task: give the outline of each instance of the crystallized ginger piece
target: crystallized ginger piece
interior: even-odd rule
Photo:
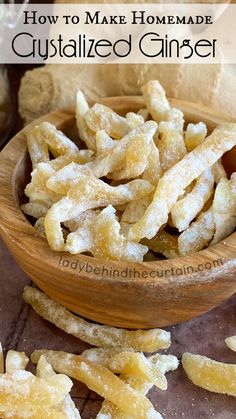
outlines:
[[[160,329],[142,330],[137,330],[135,331],[122,329],[91,323],[71,313],[66,309],[35,288],[29,287],[25,287],[23,297],[26,302],[32,305],[33,308],[40,316],[54,324],[62,330],[92,345],[107,348],[115,347],[128,348],[132,348],[138,351],[149,352],[153,352],[162,349],[168,348],[170,345],[170,333]]]
[[[33,168],[34,170],[38,163],[47,162],[49,161],[49,152],[47,144],[44,140],[44,138],[42,134],[39,126],[35,126],[32,130],[28,131],[27,131],[26,135],[28,151],[30,156]]]
[[[231,349],[231,350],[236,352],[236,336],[232,336],[227,338],[226,337],[225,342],[229,349]]]
[[[127,204],[125,209],[121,217],[121,222],[124,223],[129,223],[131,224],[137,222],[143,215],[150,204],[152,200],[153,194],[149,194],[144,197],[137,200],[132,201]]]
[[[158,122],[166,120],[170,107],[164,90],[160,84],[159,81],[155,80],[151,80],[145,84],[142,88],[142,91],[147,108],[152,117],[154,121]]]
[[[125,179],[134,178],[142,174],[146,168],[148,163],[148,159],[151,149],[151,143],[157,127],[156,123],[152,121],[147,122],[138,126],[130,131],[119,141],[114,141],[115,145],[110,144],[110,151],[101,159],[99,155],[95,160],[87,165],[98,178],[108,175],[112,179]]]
[[[5,369],[7,374],[10,374],[14,372],[15,371],[21,370],[25,370],[26,367],[29,361],[28,357],[26,356],[24,352],[18,352],[13,350],[9,350],[7,353],[5,364]]]
[[[35,230],[42,236],[46,238],[45,228],[44,223],[45,221],[45,217],[39,217],[34,225]]]
[[[159,231],[160,227],[168,221],[168,215],[176,202],[178,197],[182,195],[185,189],[191,182],[202,174],[205,169],[212,166],[215,162],[219,160],[224,153],[232,148],[236,143],[236,124],[223,124],[215,129],[209,137],[200,145],[191,152],[183,157],[183,159],[177,163],[165,173],[159,181],[155,192],[153,200],[140,220],[130,228],[129,235],[130,240],[139,241],[142,237],[152,238]]]
[[[163,230],[160,230],[155,237],[149,240],[148,239],[144,239],[142,240],[142,244],[146,245],[150,249],[155,252],[160,253],[169,259],[170,258],[174,258],[179,256],[178,245],[178,239],[177,237],[170,234]]]
[[[213,360],[204,356],[191,354],[192,353],[184,353],[182,359],[182,365],[189,379],[196,385],[209,391],[218,393],[227,394],[232,396],[236,396],[236,364],[229,364]]]
[[[221,178],[227,178],[227,175],[223,166],[221,159],[220,159],[212,166],[212,170],[214,177],[216,185],[217,184],[220,182]]]
[[[215,224],[215,232],[214,237],[211,244],[215,244],[232,234],[236,226],[236,173],[232,173],[230,181],[229,179],[222,177],[216,188],[215,194],[212,207],[213,211],[213,215]]]
[[[100,130],[105,130],[107,134],[115,139],[120,139],[126,135],[130,131],[130,127],[128,121],[123,117],[119,115],[107,106],[97,103],[96,102],[87,112],[85,116],[87,125],[92,131],[96,132]]]
[[[152,140],[149,147],[150,147],[150,151],[147,158],[147,163],[146,167],[141,176],[141,178],[148,181],[156,187],[160,178],[162,173],[160,161],[159,151],[153,140]]]
[[[153,187],[150,183],[140,179],[132,181],[127,184],[114,187],[110,186],[101,180],[96,178],[91,171],[80,166],[72,164],[57,172],[56,175],[50,178],[47,184],[50,189],[59,191],[65,194],[68,190],[68,194],[50,208],[45,218],[45,230],[50,247],[55,250],[64,250],[65,244],[60,224],[71,219],[76,217],[81,213],[89,209],[104,207],[110,204],[115,205],[123,204],[132,200],[144,196],[152,191]]]
[[[30,202],[39,202],[48,206],[59,200],[61,197],[61,195],[51,190],[47,186],[47,182],[49,178],[55,174],[55,170],[54,170],[46,163],[39,163],[33,171],[31,175],[31,182],[26,186],[25,190],[25,194],[30,200]]]
[[[208,245],[212,238],[214,234],[215,228],[212,206],[209,210],[201,214],[196,221],[191,224],[186,230],[182,232],[178,238],[178,242],[179,252],[181,256],[187,255],[201,250]]]
[[[89,110],[89,106],[84,95],[79,89],[77,92],[76,99],[76,119],[77,127],[80,139],[85,143],[88,149],[92,150],[96,150],[95,138],[95,134],[88,126],[86,120],[86,115]]]
[[[81,356],[57,351],[40,350],[33,353],[31,357],[32,362],[37,362],[40,356],[44,355],[47,360],[52,366],[54,370],[60,373],[66,374],[82,382],[88,386],[88,388],[94,391],[101,396],[115,404],[118,407],[125,412],[132,415],[134,419],[160,419],[161,417],[159,413],[155,411],[150,401],[145,396],[131,388],[130,386],[121,380],[109,370],[103,366],[94,364]]]
[[[173,224],[180,232],[188,228],[193,219],[194,219],[201,210],[213,193],[214,187],[214,177],[211,169],[206,169],[199,177],[196,182],[191,192],[176,202],[171,211],[171,215]]]
[[[207,129],[206,125],[202,122],[200,122],[196,124],[189,123],[187,127],[185,134],[185,143],[187,151],[190,152],[204,142],[205,139],[207,134]]]
[[[126,114],[126,120],[130,129],[130,130],[135,128],[140,125],[142,125],[145,121],[142,115],[132,112],[130,112]]]
[[[40,131],[43,138],[43,139],[48,146],[50,150],[56,158],[59,155],[65,155],[63,154],[78,152],[78,148],[76,144],[72,141],[62,132],[58,130],[57,129],[54,125],[48,122],[42,122],[39,126]]]
[[[67,394],[63,400],[55,406],[55,410],[64,415],[65,419],[81,419],[79,412],[69,394]],[[56,374],[53,369],[51,365],[47,362],[44,356],[42,355],[39,359],[38,364],[37,362],[36,376],[42,379],[49,377],[55,376]]]
[[[154,170],[150,166],[150,161],[153,165],[153,159],[158,162],[157,156],[156,147],[153,142],[153,137],[155,130],[155,125],[151,125],[150,121],[145,124],[149,131],[144,134],[143,135],[141,130],[146,126],[144,125],[139,126],[139,130],[141,135],[137,135],[133,140],[127,147],[124,159],[124,167],[117,171],[113,171],[108,177],[115,180],[132,179],[137,177],[143,174],[147,170],[149,164],[149,170]],[[156,174],[159,175],[159,169],[157,164],[156,170]],[[137,130],[137,134],[139,134],[138,129]],[[150,152],[152,154],[150,157]]]
[[[0,415],[4,417],[6,413],[12,417],[30,417],[35,418],[39,417],[52,418],[57,418],[54,414],[54,409],[52,409],[52,415],[50,415],[50,411],[54,406],[62,401],[69,392],[72,386],[71,380],[66,375],[57,375],[54,377],[48,377],[42,380],[27,371],[18,370],[8,374],[0,374]],[[58,418],[64,418],[64,415],[58,415]]]
[[[144,254],[148,251],[147,247],[133,242],[129,242],[120,232],[120,225],[115,216],[115,209],[110,205],[94,218],[92,216],[83,226],[76,231],[69,234],[66,241],[65,250],[73,254],[84,252],[90,252],[95,257],[102,258],[106,260],[119,260],[142,261]]]
[[[71,163],[84,164],[90,162],[94,153],[90,150],[84,149],[85,150],[80,150],[76,152],[72,153],[68,153],[58,157],[54,159],[49,162],[48,163],[49,166],[56,171],[57,171],[70,164]]]
[[[37,219],[45,216],[47,213],[51,205],[51,203],[50,201],[42,203],[37,201],[33,201],[35,202],[29,202],[20,206],[23,212],[27,215],[31,216]]]
[[[98,132],[97,130],[95,137],[96,145],[96,149],[97,155],[101,156],[104,156],[110,153],[112,150],[117,144],[117,142],[110,137],[106,132],[105,130],[99,130]]]
[[[152,366],[160,371],[163,375],[168,371],[177,369],[179,363],[177,358],[173,355],[169,355],[155,354],[155,355],[148,357],[148,361],[152,364]],[[97,416],[97,419],[103,419],[107,417],[118,419],[131,419],[132,416],[126,414],[119,409],[112,403],[106,400],[105,399],[100,410]],[[132,376],[125,374],[121,374],[120,379],[127,383],[133,388],[138,391],[142,394],[146,395],[153,385],[154,383],[143,380],[138,379]],[[94,350],[88,350],[87,353]]]
[[[182,111],[176,108],[170,108],[167,114],[166,121],[168,122],[172,122],[178,132],[179,132],[183,135],[184,120],[184,116]]]
[[[167,390],[167,383],[166,379],[164,375],[150,360],[145,357],[143,353],[137,352],[132,351],[132,349],[115,349],[113,348],[109,349],[93,348],[83,352],[82,356],[91,361],[97,364],[105,366],[111,370],[112,372],[133,377],[141,381],[146,381],[151,383],[159,388],[163,390]]]
[[[159,150],[160,156],[160,162],[162,171],[165,172],[184,157],[187,153],[183,138],[183,134],[179,131],[178,131],[174,122],[161,122],[159,125],[159,137],[156,141],[156,144]]]

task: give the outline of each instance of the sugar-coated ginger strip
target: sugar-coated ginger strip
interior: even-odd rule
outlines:
[[[156,354],[149,357],[148,360],[153,366],[153,367],[158,368],[161,373],[164,374],[169,371],[177,369],[179,364],[178,359],[172,355],[168,355]],[[112,419],[131,419],[131,417],[123,412],[119,409],[112,403],[106,400],[105,399],[97,416],[97,419],[103,419],[109,417]],[[138,391],[142,394],[146,395],[153,385],[154,384],[144,380],[138,379],[125,374],[121,374],[119,378],[127,383],[133,388]],[[93,351],[93,349],[84,352]]]
[[[184,157],[187,153],[182,133],[176,128],[175,122],[161,122],[159,125],[159,137],[156,141],[156,144],[159,150],[160,157],[161,171],[165,172]]]
[[[182,365],[189,379],[196,385],[209,391],[219,393],[231,395],[236,397],[236,364],[229,364],[221,362],[216,361],[204,356],[188,353],[184,353],[182,357]]]
[[[76,408],[74,403],[70,395],[71,394],[67,394],[64,399],[60,403],[55,406],[55,409],[62,414],[65,415],[65,419],[81,419],[81,417],[78,409]],[[52,367],[46,360],[44,356],[42,355],[39,359],[36,370],[36,376],[42,379],[44,379],[51,376],[55,376],[56,374]]]
[[[41,406],[47,408],[54,407],[56,404],[61,402],[69,392],[72,386],[72,382],[69,377],[61,374],[52,377],[48,377],[42,380],[27,371],[19,370],[9,374],[0,374],[0,412],[7,412],[14,408],[15,415],[16,414],[25,408],[24,414],[30,406],[32,410],[37,409]]]
[[[45,202],[40,202],[36,201],[32,202],[29,202],[20,206],[23,212],[27,215],[31,216],[37,219],[41,217],[45,217],[48,211],[51,206],[51,201]]]
[[[236,124],[224,124],[215,129],[209,137],[200,145],[187,155],[180,161],[166,172],[159,181],[152,202],[141,219],[130,228],[129,235],[130,240],[139,241],[142,237],[152,238],[159,230],[161,226],[167,222],[169,213],[179,197],[183,193],[185,189],[191,182],[202,174],[204,170],[212,166],[215,162],[219,160],[224,153],[232,148],[236,143]]]
[[[18,352],[13,350],[9,350],[7,353],[5,364],[5,367],[6,373],[13,373],[14,371],[21,370],[25,370],[26,367],[29,361],[29,359],[25,354],[24,352]]]
[[[88,127],[86,120],[86,114],[89,110],[89,106],[84,95],[79,89],[77,92],[76,99],[76,119],[77,127],[80,139],[85,143],[88,149],[96,151],[95,133]]]
[[[45,142],[53,153],[55,153],[55,155],[65,155],[63,154],[78,152],[78,148],[76,144],[71,140],[62,132],[58,130],[57,129],[54,125],[48,122],[44,122],[39,125],[40,132]]]
[[[171,215],[173,224],[180,232],[188,228],[193,219],[196,217],[212,194],[214,189],[214,177],[211,169],[206,169],[199,177],[196,182],[191,192],[181,199],[176,202],[171,211]]]
[[[34,225],[35,230],[39,233],[38,234],[46,238],[45,227],[44,225],[45,217],[39,217]]]
[[[96,147],[96,151],[97,155],[104,155],[104,156],[108,154],[117,144],[117,142],[110,137],[106,132],[105,130],[98,130],[95,135]]]
[[[229,179],[222,177],[216,188],[215,194],[212,207],[215,225],[215,232],[214,237],[211,244],[215,244],[232,234],[235,229],[236,225],[236,172],[231,175],[230,181]]]
[[[217,184],[219,183],[222,178],[227,178],[227,174],[226,173],[223,165],[221,159],[220,159],[212,166],[212,170],[214,177],[216,185]]]
[[[86,220],[83,226],[76,231],[71,233],[67,237],[65,250],[70,252],[72,254],[76,254],[84,252],[90,252],[95,257],[107,260],[112,260],[143,261],[143,256],[147,253],[148,248],[138,243],[128,241],[126,237],[120,232],[120,224],[115,214],[116,212],[114,208],[110,205],[109,205],[97,215],[96,212],[92,218]]]
[[[55,325],[62,330],[92,345],[98,346],[106,348],[113,347],[132,348],[139,351],[152,352],[162,349],[168,348],[170,345],[170,333],[160,329],[142,330],[133,331],[106,326],[99,325],[94,323],[87,322],[78,316],[76,316],[41,292],[35,288],[25,287],[23,297],[26,302],[30,304],[37,313],[42,317]]]
[[[87,223],[91,221],[92,222],[97,215],[102,211],[98,209],[99,210],[89,210],[85,211],[74,218],[64,223],[64,226],[70,230],[72,232],[74,232],[81,228]]]
[[[149,112],[147,108],[143,108],[141,109],[136,113],[141,116],[142,116],[145,122],[148,120],[149,116]]]
[[[91,361],[109,368],[112,372],[134,377],[139,381],[145,381],[154,385],[163,390],[167,390],[167,382],[163,372],[158,369],[153,362],[146,358],[143,353],[139,352],[135,352],[131,349],[113,348],[93,348],[83,352],[82,356]]]
[[[142,240],[142,244],[146,245],[148,248],[155,252],[160,253],[169,259],[170,258],[174,258],[179,256],[178,245],[178,239],[177,237],[170,234],[163,230],[160,230],[155,237],[149,240],[148,239],[144,239]]]
[[[154,120],[154,121],[159,122],[165,120],[166,120],[170,107],[164,90],[159,81],[155,80],[151,80],[145,84],[142,88],[142,91],[147,108],[149,112]]]
[[[142,115],[132,112],[130,112],[126,114],[126,120],[128,125],[130,129],[133,129],[138,126],[144,123],[145,121]]]
[[[149,157],[152,150],[152,156],[153,154],[153,137],[155,130],[155,122],[154,124],[150,121],[144,124],[139,126],[130,132],[130,137],[133,133],[134,138],[126,148],[122,168],[111,173],[110,173],[109,177],[115,180],[128,179],[133,179],[143,174],[146,169],[150,163]],[[120,142],[129,137],[124,137]],[[121,144],[118,144],[117,149],[118,149]],[[157,152],[156,154],[152,157],[156,157]],[[157,171],[158,173],[158,166]]]
[[[126,206],[126,207],[121,217],[121,222],[125,223],[129,223],[131,224],[137,222],[143,215],[150,204],[152,200],[153,194],[151,193],[137,200],[129,202]]]
[[[82,356],[91,361],[98,364],[111,368],[110,362],[111,362],[115,356],[115,362],[118,363],[120,372],[124,365],[124,359],[127,365],[127,360],[132,362],[133,355],[137,355],[132,348],[90,348],[92,349],[85,350],[82,354]],[[155,385],[163,390],[166,389],[166,380],[163,381],[162,376],[167,372],[171,370],[172,371],[178,368],[179,361],[175,356],[171,355],[165,355],[157,353],[157,354],[150,356],[146,358],[146,365],[153,367],[152,376],[149,376],[149,380],[151,378],[152,385],[156,384]],[[145,380],[137,379],[137,372],[135,374],[131,373],[127,374],[122,373],[122,376],[129,377],[132,375],[133,379],[139,383],[147,381]],[[139,361],[143,362],[142,357]],[[129,354],[130,359],[126,356]],[[138,374],[140,377],[140,372]],[[135,388],[138,390],[140,388]],[[160,375],[161,372],[162,378]]]
[[[212,206],[209,210],[201,214],[196,221],[191,224],[187,229],[180,234],[178,238],[178,242],[179,252],[181,256],[187,255],[201,250],[208,245],[209,242],[211,241],[214,234],[215,228]]]
[[[148,156],[151,149],[149,146],[157,129],[157,124],[153,121],[147,121],[147,122],[132,129],[119,141],[112,140],[114,144],[112,145],[110,140],[109,152],[105,154],[103,158],[98,155],[93,162],[90,163],[86,166],[91,169],[96,177],[100,178],[109,174],[111,178],[118,179],[124,179],[139,176],[144,170],[146,168]],[[104,138],[104,134],[101,134]]]
[[[202,122],[200,122],[196,124],[189,123],[187,127],[185,134],[185,143],[187,151],[189,152],[204,142],[205,139],[207,134],[207,129],[206,125]]]
[[[225,342],[229,349],[230,349],[235,352],[236,352],[236,336],[232,336],[227,338],[226,337]]]
[[[170,108],[167,114],[166,121],[171,122],[173,123],[177,131],[183,134],[184,121],[184,117],[183,112],[176,108]]]
[[[37,407],[32,407],[30,401],[22,402],[19,408],[14,402],[15,399],[10,396],[10,400],[12,398],[11,407],[7,406],[4,404],[0,406],[0,411],[1,419],[9,419],[9,413],[11,418],[18,419],[24,418],[37,419],[41,418],[46,419],[67,419],[65,415],[54,408],[46,408],[41,404]]]
[[[49,162],[48,163],[49,166],[56,171],[57,171],[70,164],[71,163],[84,164],[90,162],[94,153],[92,152],[94,151],[90,150],[84,149],[85,150],[80,150],[76,152],[72,153],[68,153],[60,156],[54,159]]]
[[[114,355],[108,362],[107,366],[112,372],[126,374],[130,376],[135,377],[141,380],[147,381],[152,383],[163,390],[167,390],[167,382],[165,376],[159,372],[157,368],[150,363],[143,353],[139,353],[129,352],[124,351]]]
[[[25,190],[25,194],[30,200],[30,202],[47,202],[52,204],[60,199],[63,196],[51,190],[47,186],[47,182],[49,178],[55,174],[55,170],[53,170],[48,163],[39,163],[33,171],[31,175],[31,182],[27,184]]]
[[[161,176],[162,172],[160,161],[160,156],[159,151],[156,145],[153,140],[152,140],[150,144],[150,151],[147,158],[147,165],[144,171],[141,176],[141,178],[148,181],[155,186],[157,186],[157,184]]]
[[[3,374],[5,370],[5,366],[4,363],[5,365],[4,359],[4,355],[2,345],[0,341],[0,374]]]
[[[128,414],[132,414],[133,418],[142,419],[160,419],[161,416],[154,409],[150,401],[143,395],[133,389],[121,380],[109,370],[101,365],[97,365],[94,363],[81,356],[58,351],[52,351],[42,350],[33,352],[31,359],[33,363],[37,362],[40,356],[44,355],[47,360],[52,366],[54,370],[60,373],[69,375],[69,376],[82,382],[88,386],[88,388],[94,391],[101,396],[115,404],[115,405]]]
[[[47,162],[49,161],[49,152],[47,144],[44,140],[44,137],[43,137],[40,129],[39,126],[35,126],[32,130],[28,131],[27,131],[26,135],[28,151],[30,156],[33,168],[33,169],[36,167],[38,163]]]
[[[91,171],[80,166],[71,164],[60,171],[50,178],[47,184],[50,189],[55,190],[59,190],[66,195],[59,201],[50,208],[45,218],[45,229],[48,242],[51,248],[58,251],[66,249],[62,232],[61,223],[76,217],[84,211],[95,208],[104,207],[108,205],[118,205],[126,203],[134,199],[140,198],[153,191],[153,186],[147,181],[139,179],[134,180],[124,185],[120,185],[116,187],[111,186],[99,179],[97,179]]]
[[[102,104],[96,103],[88,110],[85,116],[86,122],[88,126],[92,131],[96,132],[100,130],[106,130],[107,134],[116,139],[120,139],[126,135],[131,129],[127,120],[108,107]]]

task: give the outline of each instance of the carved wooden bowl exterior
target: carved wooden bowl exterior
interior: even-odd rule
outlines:
[[[0,230],[2,238],[21,267],[43,291],[69,309],[89,319],[102,323],[119,327],[134,328],[150,328],[171,325],[185,321],[211,309],[236,292],[236,233],[214,246],[185,257],[152,262],[126,262],[106,261],[83,255],[71,255],[67,253],[53,251],[49,247],[46,240],[38,234],[20,209],[20,205],[24,201],[24,188],[30,177],[31,166],[27,150],[25,134],[32,126],[46,120],[54,124],[68,135],[75,139],[75,121],[73,109],[57,111],[45,116],[23,129],[9,142],[0,155]],[[187,122],[205,122],[210,132],[219,123],[231,121],[228,117],[216,113],[204,107],[190,103],[172,100],[172,104],[183,111]],[[143,105],[142,98],[137,97],[104,98],[101,102],[111,107],[120,114],[139,110]],[[225,157],[227,167],[236,169],[235,149]]]

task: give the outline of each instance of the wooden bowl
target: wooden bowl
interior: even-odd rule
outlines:
[[[0,232],[5,243],[21,267],[43,291],[69,309],[91,320],[119,327],[134,328],[148,328],[170,325],[185,321],[209,310],[236,292],[236,232],[222,242],[192,255],[168,260],[138,263],[134,262],[120,262],[106,261],[83,255],[73,256],[67,253],[55,252],[49,248],[46,240],[39,236],[20,209],[20,205],[24,198],[24,188],[30,177],[30,163],[27,151],[25,133],[34,125],[48,120],[73,138],[75,123],[73,110],[55,111],[34,122],[16,135],[4,149],[0,157]],[[172,100],[172,104],[183,111],[187,122],[205,121],[210,132],[218,123],[231,121],[230,119],[201,106],[190,103]],[[136,111],[144,105],[140,97],[106,98],[100,102],[108,105],[121,114],[132,110]],[[230,161],[230,152],[226,158]]]

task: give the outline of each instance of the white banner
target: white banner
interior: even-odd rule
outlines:
[[[0,63],[30,63],[34,64],[51,63],[85,63],[89,64],[100,63],[207,63],[236,63],[236,33],[235,29],[236,15],[236,5],[216,4],[87,4],[73,4],[26,5],[23,10],[21,5],[0,5]]]

